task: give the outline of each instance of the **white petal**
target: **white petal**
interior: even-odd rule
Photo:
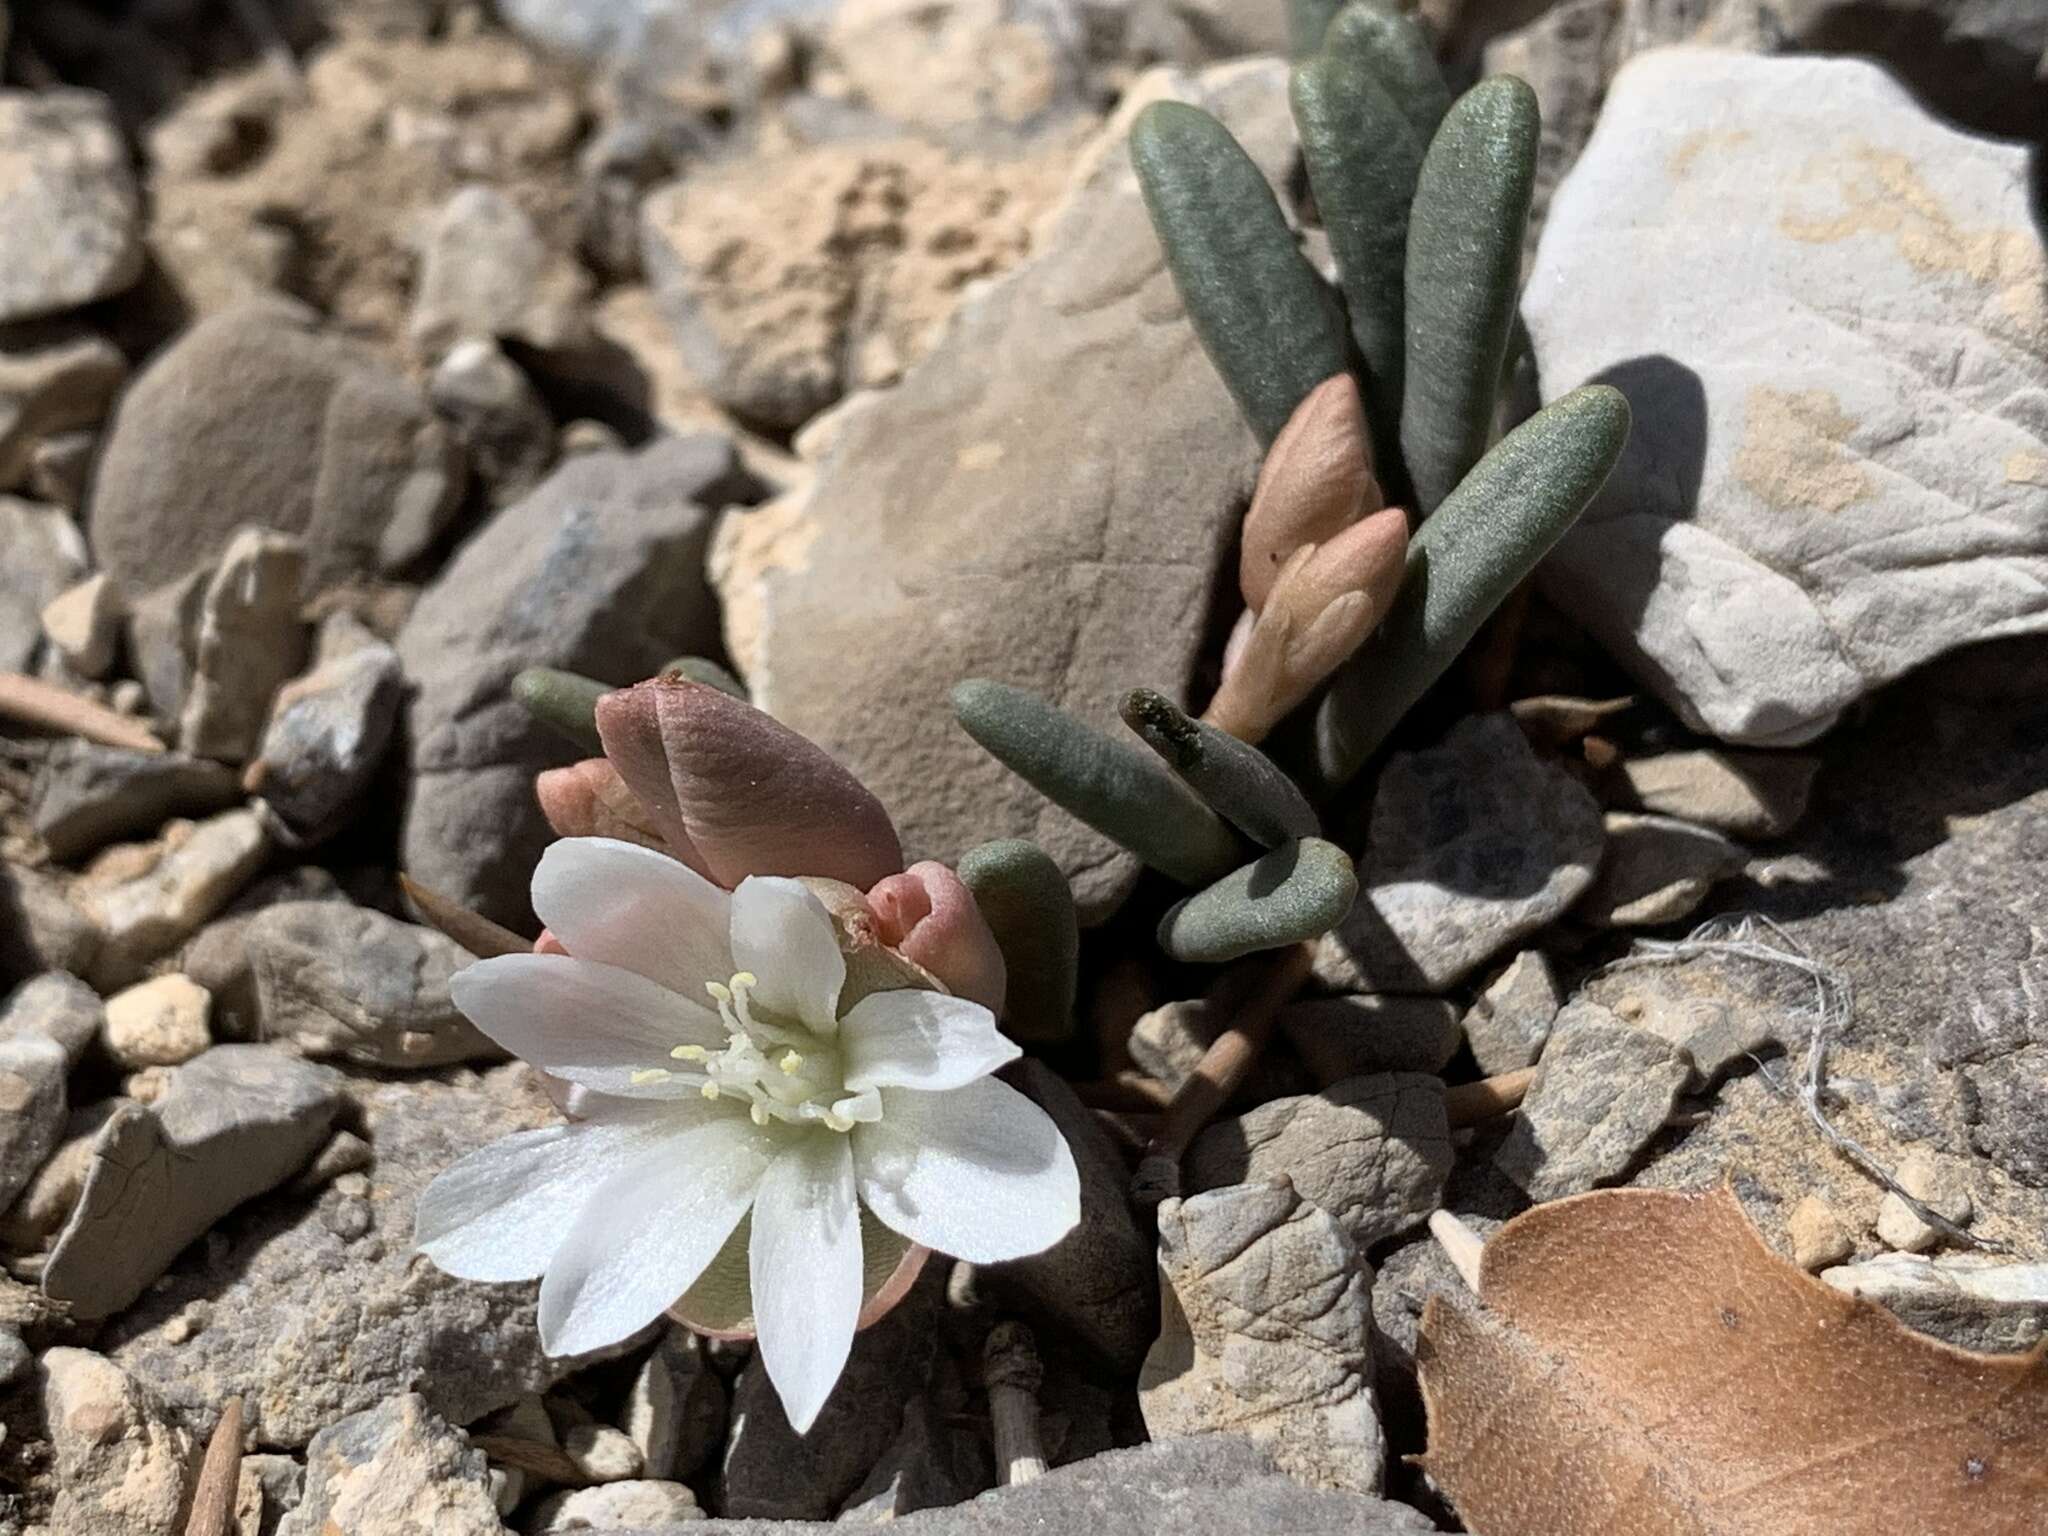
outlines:
[[[538,1318],[542,1348],[552,1356],[575,1356],[619,1342],[655,1318],[693,1283],[750,1208],[775,1143],[740,1113],[700,1121],[649,1146],[622,1170],[592,1190],[586,1206],[549,1262],[541,1285]]]
[[[730,895],[669,855],[618,839],[565,838],[547,847],[532,878],[532,902],[536,914],[571,956],[630,969],[698,1003],[705,1001],[705,982],[726,982],[734,968],[728,944]]]
[[[997,1079],[982,1078],[961,1088],[938,1092],[896,1088],[882,1090],[883,1118],[879,1123],[856,1125],[852,1134],[860,1199],[890,1228],[932,1249],[973,1263],[991,1263],[1039,1252],[1057,1242],[1079,1221],[1079,1174],[1063,1136],[1041,1108]]]
[[[1020,1048],[999,1033],[994,1015],[979,1003],[933,991],[906,989],[871,994],[849,1010],[841,1025],[846,1088],[854,1091],[869,1087],[903,1087],[933,1090],[958,1088],[1021,1056]]]
[[[847,972],[834,924],[820,900],[795,879],[757,876],[742,881],[734,893],[731,912],[731,946],[736,969],[752,972],[760,983],[752,994],[755,1008],[803,1023],[817,1033],[829,1035],[836,1028],[837,1000]]]
[[[749,1268],[759,1351],[793,1430],[807,1432],[838,1380],[849,1353],[863,1299],[862,1247],[851,1150],[846,1135],[816,1130],[794,1140],[779,1153],[760,1184],[752,1227]]]
[[[579,1214],[593,1189],[643,1148],[650,1134],[649,1111],[666,1112],[669,1106],[632,1106],[638,1115],[547,1128],[510,1135],[462,1158],[439,1174],[418,1199],[414,1242],[441,1270],[460,1278],[483,1281],[525,1280],[540,1276]]]
[[[454,974],[449,985],[454,1002],[482,1032],[514,1054],[553,1075],[609,1095],[632,1098],[681,1098],[699,1090],[674,1078],[634,1081],[639,1074],[676,1068],[669,1052],[682,1043],[722,1049],[727,1037],[714,1011],[630,971],[568,956],[520,954],[482,960]]]

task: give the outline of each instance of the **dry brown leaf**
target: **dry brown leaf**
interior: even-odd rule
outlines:
[[[1611,1189],[1542,1205],[1511,1221],[1484,1246],[1478,1306],[1437,1296],[1427,1306],[1418,1358],[1430,1429],[1424,1466],[1477,1536],[2035,1536],[2048,1532],[2048,1344],[2018,1357],[1971,1354],[1911,1331],[1880,1306],[1839,1293],[1772,1253],[1726,1189],[1706,1195]]]

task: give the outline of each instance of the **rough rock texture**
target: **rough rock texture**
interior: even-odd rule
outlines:
[[[162,1404],[105,1358],[81,1349],[62,1347],[46,1351],[40,1363],[43,1419],[48,1427],[58,1488],[51,1514],[52,1530],[62,1536],[176,1536],[181,1529],[185,1488],[199,1460],[200,1445],[192,1433],[167,1421]]]
[[[1522,1107],[1495,1156],[1494,1165],[1534,1200],[1554,1199],[1618,1179],[1663,1126],[1694,1072],[1690,1057],[1660,1036],[1626,1023],[1595,1003],[1576,1000],[1560,1013]]]
[[[1079,105],[1085,61],[1080,19],[1068,3],[1017,5],[1000,0],[840,0],[829,9],[819,40],[819,68],[835,91],[928,134],[957,136],[973,128],[985,139],[1035,128]],[[919,82],[916,90],[903,89],[911,77]]]
[[[284,1041],[311,1057],[337,1056],[366,1065],[417,1069],[503,1056],[455,1007],[447,989],[451,974],[472,962],[469,953],[434,929],[398,921],[372,909],[334,901],[281,902],[258,913],[247,929],[245,941],[255,985],[263,1038]]]
[[[192,1241],[243,1202],[272,1189],[296,1172],[323,1144],[341,1103],[339,1074],[262,1046],[226,1044],[180,1067],[163,1096],[150,1106],[117,1113],[100,1132],[82,1196],[54,1249],[44,1275],[44,1289],[83,1319],[107,1317],[129,1306]]]
[[[702,569],[709,517],[700,502],[716,503],[735,485],[736,473],[731,441],[709,434],[659,441],[640,454],[592,453],[570,460],[524,500],[496,514],[460,551],[423,594],[398,638],[398,653],[416,690],[407,711],[414,780],[403,835],[403,866],[424,885],[510,926],[530,924],[527,882],[550,833],[532,795],[535,771],[571,760],[573,751],[510,696],[510,680],[525,666],[556,666],[614,683],[637,682],[679,654],[702,651],[715,642],[715,614]]]
[[[1825,1269],[1820,1278],[1840,1290],[1878,1302],[1916,1329],[1966,1349],[1999,1352],[2033,1349],[2048,1332],[2048,1265],[2007,1263],[1984,1255],[1956,1255],[1935,1259],[1913,1254],[1884,1254],[1864,1262]]]
[[[104,572],[83,579],[51,600],[42,610],[43,627],[48,640],[67,668],[82,677],[101,680],[112,670],[126,613],[118,588]]]
[[[1316,1081],[1326,1087],[1348,1078],[1390,1071],[1440,1072],[1455,1054],[1460,1036],[1456,1009],[1441,998],[1360,996],[1303,1001],[1282,1010],[1277,1021],[1287,1040]]]
[[[349,1080],[350,1122],[359,1124],[375,1155],[366,1196],[331,1187],[316,1196],[279,1193],[221,1224],[221,1242],[196,1249],[122,1319],[109,1349],[121,1363],[187,1413],[204,1412],[230,1393],[244,1394],[256,1444],[301,1447],[320,1429],[405,1391],[419,1391],[434,1412],[463,1425],[557,1381],[567,1366],[541,1356],[534,1320],[536,1286],[475,1284],[451,1279],[411,1254],[414,1202],[437,1171],[486,1142],[557,1119],[529,1068],[515,1064],[485,1073],[392,1082]],[[179,1322],[193,1302],[206,1302],[211,1319],[194,1335]]]
[[[529,1536],[554,1536],[584,1530],[646,1532],[649,1528],[705,1518],[688,1486],[670,1481],[635,1479],[594,1487],[564,1491],[542,1500],[524,1527]]]
[[[96,557],[132,593],[143,593],[216,556],[236,529],[248,523],[304,538],[312,584],[402,561],[418,549],[380,547],[395,528],[423,547],[460,488],[450,437],[417,391],[371,352],[319,332],[304,310],[265,304],[242,306],[200,322],[154,359],[122,400],[111,423],[88,509],[88,530]]]
[[[319,1536],[336,1529],[360,1536],[504,1536],[491,1491],[487,1457],[470,1446],[467,1437],[435,1414],[424,1397],[406,1393],[323,1429],[307,1448],[307,1478],[301,1501],[280,1527],[280,1536]]]
[[[138,197],[127,149],[108,99],[93,91],[49,89],[0,92],[0,243],[0,324],[68,310],[121,292],[139,276],[143,263]]]
[[[722,1441],[727,1418],[726,1388],[707,1362],[703,1339],[679,1325],[669,1328],[641,1366],[629,1390],[619,1423],[640,1453],[644,1473],[649,1480],[661,1481],[692,1477]]]
[[[1136,1067],[1170,1091],[1178,1091],[1187,1080],[1210,1045],[1232,1023],[1232,1011],[1203,998],[1173,1000],[1143,1014],[1132,1026],[1125,1044]],[[1301,1091],[1307,1086],[1298,1065],[1279,1052],[1265,1052],[1253,1066],[1241,1091],[1253,1103]]]
[[[1807,753],[1688,750],[1625,760],[1610,787],[1619,802],[1639,809],[1679,818],[1741,838],[1760,839],[1780,836],[1791,830],[1805,813],[1820,758]]]
[[[1313,1487],[1376,1494],[1383,1480],[1385,1447],[1371,1386],[1370,1331],[1373,1275],[1360,1250],[1330,1214],[1300,1198],[1284,1179],[1232,1186],[1161,1204],[1158,1214],[1163,1277],[1161,1335],[1148,1354],[1138,1389],[1148,1432],[1156,1440],[1219,1432],[1242,1433],[1269,1450],[1280,1470]]]
[[[153,863],[144,871],[117,884],[84,890],[78,905],[100,930],[101,938],[93,963],[92,979],[105,990],[132,981],[145,965],[182,942],[225,905],[253,876],[269,852],[269,842],[254,811],[231,809],[196,825],[175,823]]]
[[[1115,701],[1136,681],[1181,693],[1206,624],[1208,597],[1258,465],[1255,444],[1183,318],[1123,146],[1129,119],[1119,116],[1084,159],[1073,194],[1027,263],[963,307],[937,348],[894,389],[847,412],[808,499],[769,524],[733,518],[721,540],[720,584],[733,652],[762,706],[839,756],[885,801],[914,855],[951,858],[988,837],[1034,836],[1073,879],[1084,914],[1099,918],[1128,891],[1136,867],[982,752],[955,725],[946,699],[961,676],[983,674],[1030,687],[1104,728],[1120,731]],[[1276,180],[1290,163],[1293,139],[1279,65],[1265,62],[1145,81],[1133,99],[1176,94],[1217,112]],[[1144,400],[1145,432],[1119,427],[1129,400]]]
[[[1551,964],[1541,950],[1520,952],[1481,992],[1463,1017],[1462,1032],[1482,1073],[1491,1075],[1531,1065],[1538,1059],[1563,1001]]]
[[[2048,531],[2034,513],[2048,479],[2048,437],[2032,404],[2048,381],[2048,297],[2040,235],[2029,210],[2025,148],[1967,137],[1931,118],[1879,67],[1841,59],[1772,59],[1672,51],[1637,58],[1616,79],[1594,139],[1558,196],[1523,303],[1545,394],[1553,396],[1596,377],[1623,388],[1636,412],[1629,448],[1599,499],[1544,567],[1546,590],[1693,724],[1740,743],[1793,744],[1812,739],[1872,687],[1964,642],[2048,627]],[[1759,379],[1754,338],[1768,335],[1778,363]]]
[[[1717,881],[1738,872],[1744,864],[1743,850],[1719,833],[1669,816],[1614,812],[1605,817],[1606,848],[1593,885],[1575,908],[1575,916],[1601,927],[1647,927],[1677,922],[1694,913]]]
[[[208,1028],[211,999],[206,990],[187,977],[174,971],[133,985],[107,1000],[102,1038],[107,1055],[117,1066],[128,1069],[180,1065],[203,1053],[212,1043]]]
[[[38,771],[31,809],[32,824],[53,859],[68,862],[118,839],[153,833],[171,817],[205,815],[226,809],[241,797],[235,775],[223,765],[174,753],[144,753],[67,738],[54,745]]]
[[[0,567],[0,670],[26,671],[42,640],[42,610],[86,573],[86,550],[75,525],[61,509],[7,496],[0,496],[0,546],[8,555]]]
[[[1393,756],[1380,774],[1364,853],[1358,861],[1359,899],[1343,925],[1317,942],[1314,974],[1326,985],[1345,991],[1437,992],[1447,988],[1496,953],[1559,916],[1592,882],[1604,842],[1599,808],[1589,793],[1559,767],[1539,760],[1512,719],[1505,713],[1467,717],[1434,748]]]
[[[318,842],[341,829],[375,777],[396,726],[404,688],[402,670],[395,649],[350,622],[346,625],[361,641],[343,652],[321,656],[313,669],[284,685],[276,694],[255,761],[255,786],[282,839],[300,845]]]
[[[1287,1176],[1301,1196],[1329,1213],[1361,1250],[1422,1220],[1439,1204],[1453,1158],[1440,1081],[1424,1074],[1398,1072],[1345,1080],[1316,1095],[1277,1100],[1209,1126],[1192,1145],[1182,1167],[1185,1187],[1196,1192]]]
[[[0,1008],[0,1042],[40,1036],[57,1042],[63,1050],[68,1066],[77,1066],[97,1038],[103,1018],[103,1006],[96,993],[73,975],[55,969],[26,981],[6,996],[4,1008]]]
[[[239,763],[253,754],[278,687],[298,670],[306,653],[306,630],[299,614],[307,563],[305,546],[297,538],[258,528],[242,528],[231,537],[199,603],[194,635],[192,670],[179,718],[179,743],[193,755]]]

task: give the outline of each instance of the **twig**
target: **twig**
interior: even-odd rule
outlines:
[[[1794,938],[1772,919],[1760,914],[1728,914],[1704,923],[1685,939],[1676,942],[1638,940],[1632,952],[1610,963],[1602,973],[1653,965],[1666,965],[1708,956],[1719,956],[1793,971],[1814,983],[1813,1019],[1802,1076],[1793,1089],[1812,1123],[1838,1152],[1907,1205],[1923,1221],[1958,1242],[1988,1252],[2008,1252],[2010,1245],[1974,1235],[1906,1190],[1869,1150],[1830,1123],[1823,1109],[1829,1049],[1854,1019],[1854,988],[1849,976],[1810,957]],[[1781,1093],[1787,1089],[1768,1066],[1759,1065],[1765,1081]]]
[[[229,1396],[209,1441],[194,1487],[183,1536],[228,1536],[232,1523],[241,1462],[244,1418],[242,1397]]]
[[[0,672],[0,715],[57,734],[70,735],[105,745],[147,753],[163,753],[166,746],[141,722],[90,699],[19,673]]]
[[[1040,1435],[1038,1398],[1043,1379],[1043,1369],[1030,1328],[1019,1322],[1009,1321],[997,1324],[988,1335],[983,1348],[983,1375],[990,1406],[993,1445],[998,1487],[1027,1483],[1047,1471]]]
[[[1428,1229],[1467,1286],[1477,1295],[1479,1288],[1483,1240],[1462,1220],[1448,1211],[1440,1209],[1433,1212],[1428,1221]]]
[[[1190,1143],[1242,1084],[1271,1037],[1279,1010],[1292,998],[1310,972],[1311,946],[1302,942],[1254,958],[1243,973],[1250,982],[1229,1027],[1216,1037],[1166,1108],[1162,1122],[1142,1158],[1132,1188],[1133,1199],[1148,1209],[1179,1193],[1179,1165]]]
[[[1444,1091],[1444,1107],[1450,1128],[1455,1129],[1471,1126],[1510,1112],[1521,1103],[1536,1075],[1534,1066],[1516,1069],[1472,1082],[1451,1086]]]
[[[530,952],[533,944],[510,930],[421,885],[402,872],[398,877],[401,888],[427,923],[481,959]]]

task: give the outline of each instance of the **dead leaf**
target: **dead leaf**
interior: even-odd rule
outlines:
[[[1477,1306],[1438,1296],[1425,1309],[1418,1357],[1430,1431],[1424,1466],[1477,1536],[1985,1536],[2041,1536],[2048,1531],[2048,1343],[2025,1355],[1977,1355],[1912,1332],[1880,1306],[1839,1293],[1771,1252],[1727,1189],[1705,1195],[1610,1189],[1541,1205],[1510,1222],[1484,1246]]]

